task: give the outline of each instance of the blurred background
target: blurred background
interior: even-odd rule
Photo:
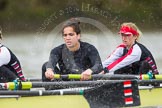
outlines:
[[[140,29],[143,33],[140,42],[144,44],[153,54],[157,63],[160,73],[162,70],[162,41],[162,13],[161,15],[162,7],[162,0],[98,0],[61,0],[57,1],[53,0],[0,0],[0,24],[3,29],[3,35],[4,37],[1,43],[5,45],[11,49],[17,56],[20,60],[26,77],[41,77],[41,67],[44,62],[48,60],[50,50],[54,47],[63,43],[63,41],[60,33],[61,29],[61,24],[65,21],[72,17],[78,17],[81,21],[82,36],[82,40],[89,42],[96,46],[100,54],[102,61],[111,53],[120,42],[120,38],[117,34],[121,23],[126,22],[134,22]]]

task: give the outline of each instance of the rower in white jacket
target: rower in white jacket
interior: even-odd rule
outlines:
[[[104,72],[101,73],[105,73],[107,72],[110,74],[145,74],[150,71],[154,74],[159,74],[155,61],[150,51],[143,45],[138,42],[138,38],[139,38],[141,33],[138,28],[134,23],[123,23],[121,26],[119,33],[121,35],[122,41],[123,43],[118,46],[106,60],[102,63],[104,68]]]

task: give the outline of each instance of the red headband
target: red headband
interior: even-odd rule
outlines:
[[[134,35],[138,36],[139,34],[137,31],[130,27],[126,26],[122,26],[120,29],[120,32],[118,33],[130,34],[130,33]]]

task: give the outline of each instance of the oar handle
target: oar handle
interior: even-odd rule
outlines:
[[[77,80],[81,79],[81,74],[65,74],[67,75],[54,74],[54,79],[77,79]],[[26,81],[33,81],[31,82],[38,81],[42,81],[42,79],[38,78],[27,78]],[[90,76],[90,80],[92,77],[93,76]]]
[[[81,79],[81,74],[68,74],[66,75],[54,74],[54,78],[57,79]],[[90,78],[91,80],[91,75]]]
[[[32,82],[16,82],[18,83],[13,82],[10,82],[6,83],[0,83],[0,91],[1,89],[4,90],[2,89],[13,90],[22,89],[23,90],[27,90],[31,88],[32,88]]]
[[[142,74],[144,75],[141,75],[140,79],[143,80],[147,80],[151,79],[162,80],[162,75],[155,75],[151,76],[147,74]]]

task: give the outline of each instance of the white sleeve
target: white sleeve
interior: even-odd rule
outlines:
[[[135,62],[140,60],[140,59],[142,52],[139,46],[137,45],[138,44],[134,45],[131,52],[127,52],[130,53],[122,57],[113,63],[109,65],[109,70],[110,68],[109,72],[114,72],[116,70],[129,65]]]
[[[6,47],[1,47],[0,50],[0,66],[5,65],[9,63],[11,58],[11,55],[9,51]]]
[[[121,57],[123,53],[123,49],[125,48],[122,47],[117,47],[107,59],[103,62],[102,63],[102,64],[104,68],[108,66],[108,65],[112,63],[116,60]]]

